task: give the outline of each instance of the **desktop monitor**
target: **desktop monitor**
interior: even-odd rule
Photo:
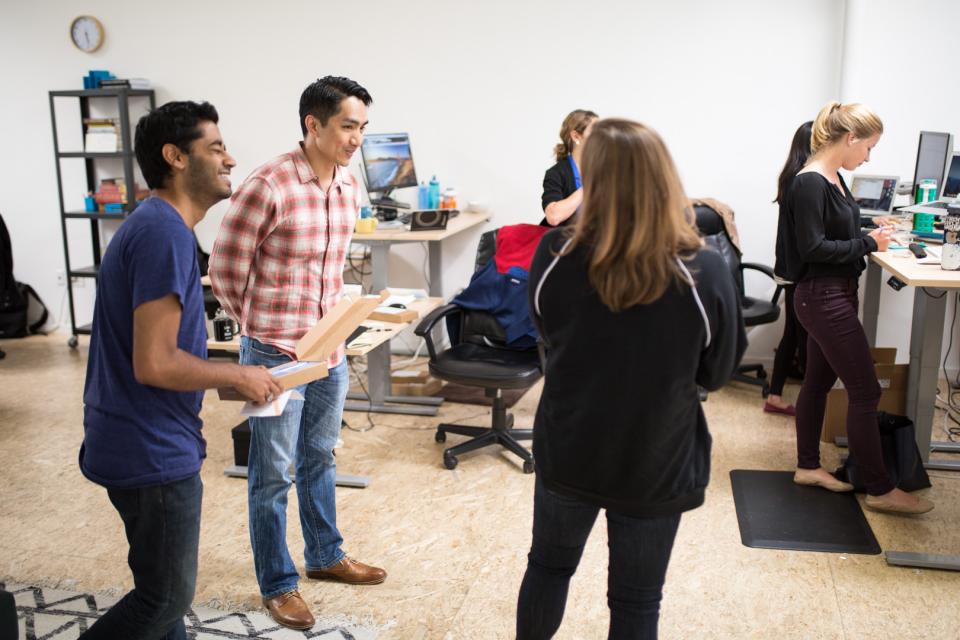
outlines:
[[[960,153],[953,153],[948,171],[945,178],[942,196],[944,198],[952,198],[956,199],[960,194]]]
[[[861,214],[866,216],[887,215],[891,214],[899,180],[898,176],[854,175],[852,179],[850,190],[860,209]]]
[[[918,185],[922,180],[931,179],[936,180],[938,197],[942,192],[947,165],[953,153],[953,137],[950,133],[921,131],[919,141],[918,151],[915,169],[913,188],[915,196]]]
[[[361,149],[368,192],[377,192],[386,195],[395,188],[412,187],[418,184],[411,152],[409,138],[405,132],[395,134],[369,134],[364,137]]]

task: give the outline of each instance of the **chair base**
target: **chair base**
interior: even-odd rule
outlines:
[[[763,366],[759,364],[753,364],[749,365],[741,365],[733,375],[732,380],[761,387],[762,398],[766,398],[769,394],[770,388],[767,379],[767,374]],[[751,373],[755,375],[747,375]]]
[[[507,413],[500,390],[488,390],[487,395],[493,399],[491,427],[484,427],[445,423],[438,425],[435,440],[439,443],[445,442],[447,433],[470,436],[474,436],[465,442],[446,449],[443,454],[443,464],[448,469],[455,469],[458,463],[457,456],[491,445],[499,444],[522,459],[524,473],[532,473],[534,469],[533,455],[518,441],[532,439],[533,435],[532,429],[513,429],[514,419],[512,414]]]

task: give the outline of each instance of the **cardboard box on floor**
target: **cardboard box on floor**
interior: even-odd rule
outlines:
[[[327,359],[384,299],[384,294],[364,296],[354,299],[345,296],[312,328],[296,343],[295,352],[297,360],[270,368],[270,370],[282,387],[287,390],[328,376]],[[218,393],[221,400],[247,400],[235,388],[219,388]]]
[[[896,364],[896,348],[871,348],[876,370],[876,374],[881,386],[881,397],[878,409],[893,414],[904,415],[906,407],[906,393],[909,364]],[[821,441],[833,443],[836,437],[845,437],[848,400],[848,394],[839,379],[828,394],[821,437]]]

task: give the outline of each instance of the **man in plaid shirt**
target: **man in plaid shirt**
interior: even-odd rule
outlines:
[[[359,185],[346,168],[360,146],[372,97],[363,87],[348,78],[327,76],[307,86],[300,99],[300,123],[304,138],[298,148],[259,167],[245,180],[233,197],[211,255],[209,273],[216,297],[241,326],[240,363],[273,366],[293,360],[296,342],[341,299],[344,263],[360,203]],[[357,584],[379,584],[387,573],[347,557],[341,548],[342,538],[336,524],[334,445],[338,439],[348,380],[343,345],[329,358],[329,376],[297,388],[304,400],[289,400],[281,417],[249,419],[251,434],[248,468],[249,527],[257,578],[265,606],[278,623],[294,629],[310,629],[315,619],[297,590],[299,577],[286,543],[286,512],[290,463],[294,460],[307,577]]]

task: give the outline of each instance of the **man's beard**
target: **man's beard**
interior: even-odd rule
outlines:
[[[218,172],[199,162],[191,160],[186,173],[186,187],[191,198],[198,202],[206,203],[207,208],[222,200],[230,197],[232,189],[221,181]]]

